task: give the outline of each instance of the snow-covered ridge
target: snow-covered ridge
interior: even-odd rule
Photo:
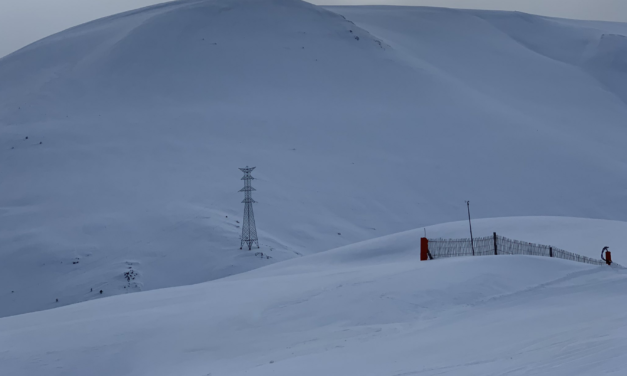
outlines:
[[[627,108],[621,83],[624,75],[622,38],[602,36],[623,33],[617,24],[568,22],[529,15],[423,8],[347,7],[326,9],[295,0],[221,1],[204,0],[169,3],[95,21],[49,37],[0,60],[0,287],[0,316],[49,308],[108,295],[198,283],[406,230],[464,219],[464,200],[472,200],[474,218],[521,216],[564,216],[626,221],[627,156],[625,150]],[[264,258],[239,250],[240,166],[256,166],[255,212]],[[129,282],[124,274],[132,270],[137,276]],[[596,255],[601,244],[590,245]]]
[[[623,355],[627,345],[627,318],[623,296],[627,281],[624,269],[601,267],[541,257],[511,256],[472,257],[420,262],[414,248],[407,243],[410,234],[405,233],[288,261],[208,283],[113,297],[50,310],[0,319],[0,373],[15,375],[176,375],[284,375],[357,374],[366,376],[386,374],[481,375],[523,372],[546,375],[619,374],[624,366]]]

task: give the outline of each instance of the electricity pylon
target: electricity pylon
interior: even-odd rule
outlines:
[[[247,166],[244,168],[239,168],[244,174],[241,180],[244,180],[245,186],[239,191],[245,193],[245,197],[242,203],[245,203],[244,215],[242,225],[242,230],[240,250],[246,244],[248,245],[248,249],[251,250],[253,244],[256,244],[258,249],[259,246],[253,209],[253,201],[251,193],[256,190],[252,187],[251,182],[254,178],[251,176],[251,172],[256,168]]]

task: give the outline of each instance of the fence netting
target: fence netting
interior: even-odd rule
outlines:
[[[583,256],[560,249],[555,247],[514,240],[502,236],[497,235],[493,236],[473,238],[474,250],[474,255],[478,256],[493,255],[527,255],[552,257],[596,265],[605,265],[604,261]],[[473,256],[473,248],[471,244],[471,239],[443,239],[429,239],[428,242],[429,253],[433,259],[450,257],[469,256]]]

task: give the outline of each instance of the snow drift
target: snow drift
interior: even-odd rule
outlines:
[[[627,108],[624,91],[624,25],[567,21],[521,14],[425,8],[347,7],[326,9],[295,0],[197,0],[167,3],[98,20],[46,38],[0,60],[0,298],[1,316],[31,311],[84,300],[131,291],[197,283],[391,233],[465,218],[464,200],[471,199],[475,217],[532,216],[566,216],[626,220],[627,155],[625,149]],[[256,217],[264,258],[239,250],[240,166],[256,166]],[[123,275],[131,270],[136,279],[129,281]]]
[[[594,266],[550,258],[519,256],[488,256],[419,262],[411,237],[401,233],[281,263],[234,276],[201,284],[113,297],[40,312],[0,319],[0,373],[18,376],[38,374],[55,375],[249,375],[477,375],[618,375],[624,372],[624,354],[627,349],[627,314],[624,297],[627,279],[624,269]]]

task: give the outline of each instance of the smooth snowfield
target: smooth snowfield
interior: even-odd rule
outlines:
[[[323,8],[295,0],[199,0],[168,3],[102,19],[64,31],[0,59],[0,317],[101,297],[127,292],[198,283],[392,233],[466,218],[465,200],[471,200],[475,218],[515,216],[565,216],[627,221],[627,134],[626,33],[624,24],[565,21],[516,13],[397,7]],[[239,250],[240,221],[243,209],[239,166],[255,166],[255,211],[263,256]],[[123,276],[130,269],[138,276],[129,283]]]
[[[157,264],[152,266],[135,263],[125,263],[119,266],[126,271],[139,270],[142,274],[130,283],[120,276],[112,281],[102,282],[105,278],[102,273],[110,259],[102,255],[94,254],[87,260],[81,259],[78,265],[68,262],[54,266],[41,265],[35,274],[29,275],[27,285],[18,277],[12,279],[6,278],[5,291],[0,291],[0,317],[13,315],[36,310],[56,308],[65,305],[118,294],[139,291],[135,284],[143,283],[144,279],[153,278],[164,284],[176,276],[183,279],[188,271],[188,267],[169,266],[165,276]],[[613,253],[613,261],[627,266],[627,222],[563,217],[513,217],[509,218],[473,219],[473,232],[476,237],[490,236],[494,231],[501,235],[513,239],[553,246],[589,257],[599,259],[603,247],[608,246]],[[419,239],[426,234],[430,238],[469,238],[468,221],[459,221],[420,228],[394,235],[406,242],[407,249],[412,249],[417,253],[419,249]],[[193,271],[199,265],[189,265]],[[163,256],[176,258],[176,254]],[[103,294],[98,293],[103,288]],[[26,269],[23,273],[31,272]]]
[[[557,259],[522,256],[487,256],[420,262],[414,244],[414,234],[409,232],[353,245],[202,284],[113,297],[50,310],[0,319],[0,375],[94,375],[214,376],[225,375],[478,375],[547,375],[556,376],[623,375],[627,366],[624,354],[627,350],[627,305],[623,295],[627,285],[627,274],[624,269],[586,265]]]

